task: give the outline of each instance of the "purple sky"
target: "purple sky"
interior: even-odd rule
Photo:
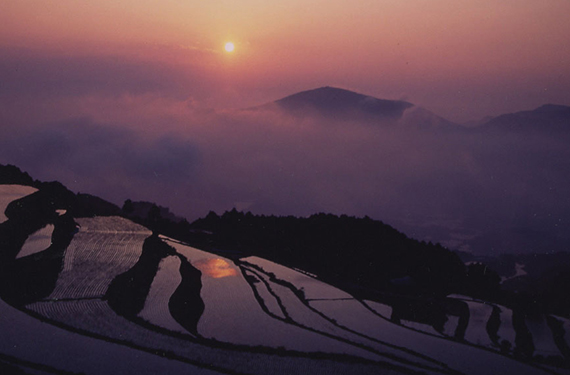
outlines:
[[[569,1],[558,0],[459,1],[455,0],[379,1],[255,1],[230,2],[101,0],[96,2],[7,0],[0,14],[0,151],[0,163],[15,163],[38,179],[60,180],[73,190],[97,194],[120,205],[125,198],[154,201],[191,220],[212,210],[221,211],[235,207],[261,213],[308,215],[318,211],[370,216],[413,231],[426,238],[441,233],[459,248],[469,239],[504,228],[547,228],[555,239],[568,227],[568,173],[563,170],[569,157],[565,144],[552,140],[477,139],[419,132],[412,135],[354,123],[332,122],[318,118],[294,119],[274,113],[246,113],[234,110],[266,103],[302,90],[331,85],[386,99],[404,99],[455,122],[473,121],[491,115],[534,109],[545,103],[570,105]],[[235,43],[235,51],[227,54],[222,47],[228,40]],[[528,164],[540,160],[529,175]]]

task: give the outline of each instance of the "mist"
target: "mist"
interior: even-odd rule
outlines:
[[[127,199],[152,201],[191,221],[212,211],[221,212],[235,208],[260,214],[307,216],[319,212],[371,217],[381,220],[418,239],[440,242],[451,248],[484,253],[567,250],[570,234],[570,190],[568,132],[530,134],[503,130],[491,132],[458,126],[418,106],[408,108],[400,119],[375,119],[350,113],[330,115],[304,110],[293,113],[274,105],[234,110],[215,110],[196,98],[213,96],[225,86],[207,74],[207,67],[192,62],[182,66],[178,57],[169,61],[165,56],[146,59],[116,55],[52,55],[27,49],[6,49],[0,64],[0,115],[0,161],[15,164],[40,180],[59,180],[74,191],[94,194],[120,205]],[[280,97],[266,97],[256,105],[267,104]],[[202,51],[183,51],[190,60]]]
[[[570,157],[564,137],[531,137],[501,132],[488,134],[463,128],[439,129],[411,112],[403,118],[413,118],[415,122],[400,120],[365,121],[337,120],[309,113],[291,115],[275,109],[220,111],[196,109],[190,101],[148,96],[110,100],[91,97],[83,99],[103,114],[69,118],[43,123],[39,120],[20,127],[2,127],[0,156],[3,161],[17,165],[39,179],[61,181],[74,191],[94,194],[121,205],[125,199],[153,201],[192,221],[213,210],[219,213],[234,208],[259,214],[292,215],[305,216],[319,212],[373,217],[397,227],[412,237],[440,242],[452,248],[475,252],[554,251],[566,245],[569,233]]]

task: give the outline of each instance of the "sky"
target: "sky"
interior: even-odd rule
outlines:
[[[0,163],[17,165],[39,180],[59,180],[73,191],[95,194],[120,206],[125,199],[152,201],[192,220],[207,214],[236,208],[262,214],[305,215],[321,212],[372,217],[393,225],[415,238],[438,241],[462,250],[495,251],[547,251],[570,243],[570,154],[567,136],[522,137],[502,134],[491,139],[425,131],[393,131],[388,127],[314,117],[293,118],[276,113],[241,111],[302,91],[324,86],[335,86],[384,99],[405,100],[428,110],[405,114],[416,123],[435,114],[458,123],[477,121],[485,117],[533,109],[547,103],[570,105],[570,21],[570,1],[564,0],[409,0],[245,1],[131,0],[3,0],[0,15]],[[236,46],[231,54],[223,49],[229,40]]]
[[[342,87],[385,99],[405,99],[457,122],[477,120],[485,116],[534,108],[546,103],[570,104],[570,51],[566,46],[570,33],[567,17],[570,12],[570,2],[566,0],[480,0],[364,0],[270,1],[252,0],[240,1],[138,0],[103,0],[91,2],[71,0],[4,0],[0,17],[0,48],[26,50],[26,60],[40,70],[42,64],[80,64],[87,58],[101,70],[109,69],[104,77],[93,77],[93,71],[74,72],[76,80],[91,85],[90,78],[108,90],[120,90],[122,72],[127,69],[134,79],[165,79],[160,74],[172,74],[169,88],[163,86],[161,94],[190,99],[200,106],[220,109],[246,107],[304,90],[328,85]],[[230,55],[223,52],[223,45],[228,41],[235,42],[236,50]],[[15,52],[1,54],[10,60]],[[104,60],[108,67],[99,65],[96,60]],[[39,82],[29,81],[29,89]],[[132,64],[140,71],[132,71]]]

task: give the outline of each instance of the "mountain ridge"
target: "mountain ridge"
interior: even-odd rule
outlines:
[[[268,103],[248,108],[245,110],[266,110],[273,111],[277,110],[296,117],[303,117],[314,115],[340,120],[377,121],[392,121],[403,127],[410,128],[480,131],[487,131],[497,129],[513,131],[528,131],[537,129],[536,123],[546,124],[545,128],[553,132],[566,131],[570,130],[570,106],[547,103],[533,109],[501,114],[497,116],[486,116],[481,120],[466,126],[460,125],[424,108],[403,100],[396,100],[382,99],[341,88],[330,86],[325,86],[294,93]]]
[[[360,116],[372,118],[395,119],[401,118],[405,110],[414,106],[413,104],[405,101],[381,99],[344,89],[328,86],[307,90],[295,93],[269,103],[261,105],[251,109],[272,109],[277,108],[288,113],[298,116],[302,116],[308,113],[316,113],[325,117],[346,118],[353,116]]]
[[[511,131],[537,131],[560,132],[566,132],[570,131],[570,106],[551,104],[545,104],[532,110],[521,111],[499,115],[488,120],[477,128],[486,131],[495,129]]]

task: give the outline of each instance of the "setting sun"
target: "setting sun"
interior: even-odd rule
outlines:
[[[234,51],[235,47],[233,43],[231,42],[227,42],[224,47],[226,52],[230,53]]]

